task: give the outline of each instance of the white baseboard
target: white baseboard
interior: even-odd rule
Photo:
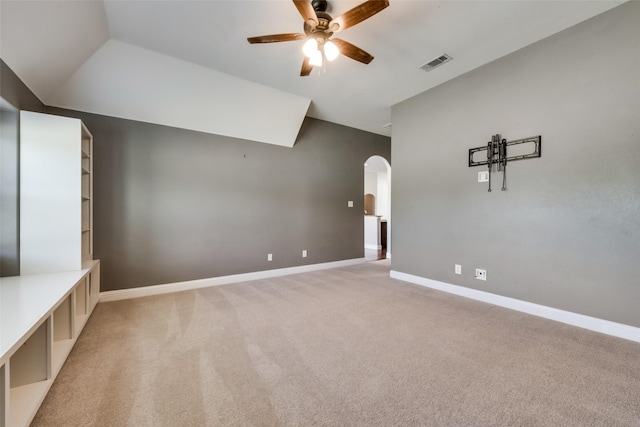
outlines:
[[[314,264],[278,269],[247,273],[188,281],[126,289],[101,292],[99,302],[105,302],[156,295],[215,286],[276,277],[320,270],[336,268],[360,264],[365,262],[364,258],[352,259],[318,264]]]
[[[640,328],[562,310],[477,290],[417,276],[392,270],[389,277],[396,279],[457,295],[488,303],[556,321],[624,339],[640,342]]]

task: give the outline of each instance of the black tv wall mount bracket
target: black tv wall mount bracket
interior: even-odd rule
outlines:
[[[488,192],[492,192],[491,185],[491,174],[495,164],[497,167],[497,171],[503,172],[503,182],[501,190],[506,192],[506,169],[507,163],[511,161],[522,160],[541,157],[541,136],[538,136],[511,141],[505,139],[501,139],[500,133],[492,136],[491,141],[484,146],[469,149],[469,167],[486,165],[488,168],[488,180],[489,184]],[[508,157],[508,147],[509,147],[523,144],[533,144],[533,151],[522,154],[515,154]],[[482,151],[486,151],[486,156],[478,155],[479,159],[474,159],[474,155]]]

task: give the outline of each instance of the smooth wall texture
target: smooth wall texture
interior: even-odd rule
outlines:
[[[640,2],[630,2],[392,107],[393,133],[392,153],[394,164],[392,212],[394,221],[392,270],[402,272],[600,318],[640,327],[640,65]],[[496,132],[511,140],[542,134],[542,158],[515,162],[507,165],[508,191],[500,191],[502,173],[494,174],[493,192],[487,193],[487,183],[477,183],[477,173],[487,167],[467,167],[468,149],[485,145]],[[487,282],[474,279],[475,268],[487,269]],[[454,275],[455,263],[462,264],[463,275]]]
[[[290,147],[294,144],[310,104],[310,99],[236,77],[202,66],[118,41],[111,38],[76,70],[70,78],[45,100],[48,105],[192,130]]]
[[[390,160],[390,138],[314,119],[305,119],[295,146],[288,148],[169,127],[49,107],[47,112],[81,118],[94,137],[94,257],[101,260],[101,291],[138,287],[364,257],[363,211],[364,161],[372,155],[380,155]],[[267,262],[267,253],[273,254],[273,261]],[[354,201],[354,208],[346,207],[349,200]],[[309,257],[301,258],[306,248]]]
[[[19,118],[18,109],[25,109],[36,111],[42,111],[45,107],[40,101],[23,83],[4,62],[0,59],[0,112],[0,277],[20,275],[19,264],[19,166]]]

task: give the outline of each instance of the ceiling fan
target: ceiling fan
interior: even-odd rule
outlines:
[[[350,43],[338,38],[330,39],[333,34],[355,25],[369,18],[389,6],[389,0],[369,0],[353,8],[334,19],[327,12],[327,0],[292,0],[304,20],[304,33],[295,33],[279,34],[251,37],[247,39],[250,44],[280,42],[302,40],[308,39],[303,48],[305,56],[300,74],[307,77],[315,66],[322,66],[325,60],[332,61],[340,54],[365,64],[369,64],[375,57]]]

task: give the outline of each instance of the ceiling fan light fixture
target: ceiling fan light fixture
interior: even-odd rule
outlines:
[[[390,5],[388,0],[366,0],[362,3],[352,8],[335,18],[331,17],[327,12],[328,7],[327,0],[293,0],[294,5],[304,21],[303,32],[295,33],[275,34],[246,38],[250,44],[284,42],[306,40],[302,49],[305,55],[300,72],[300,77],[309,76],[314,66],[324,66],[326,61],[331,61],[342,55],[364,64],[368,64],[375,58],[367,52],[339,38],[329,40],[335,32],[342,31],[370,18]]]
[[[314,66],[322,66],[323,62],[322,54],[320,50],[317,50],[311,55],[309,63]]]
[[[334,60],[339,56],[340,52],[339,48],[331,41],[327,41],[324,45],[324,50],[325,56],[328,61],[332,61]]]
[[[305,43],[303,46],[303,51],[304,55],[310,58],[312,58],[316,51],[317,53],[318,51],[318,43],[316,39],[314,38],[309,38]]]

